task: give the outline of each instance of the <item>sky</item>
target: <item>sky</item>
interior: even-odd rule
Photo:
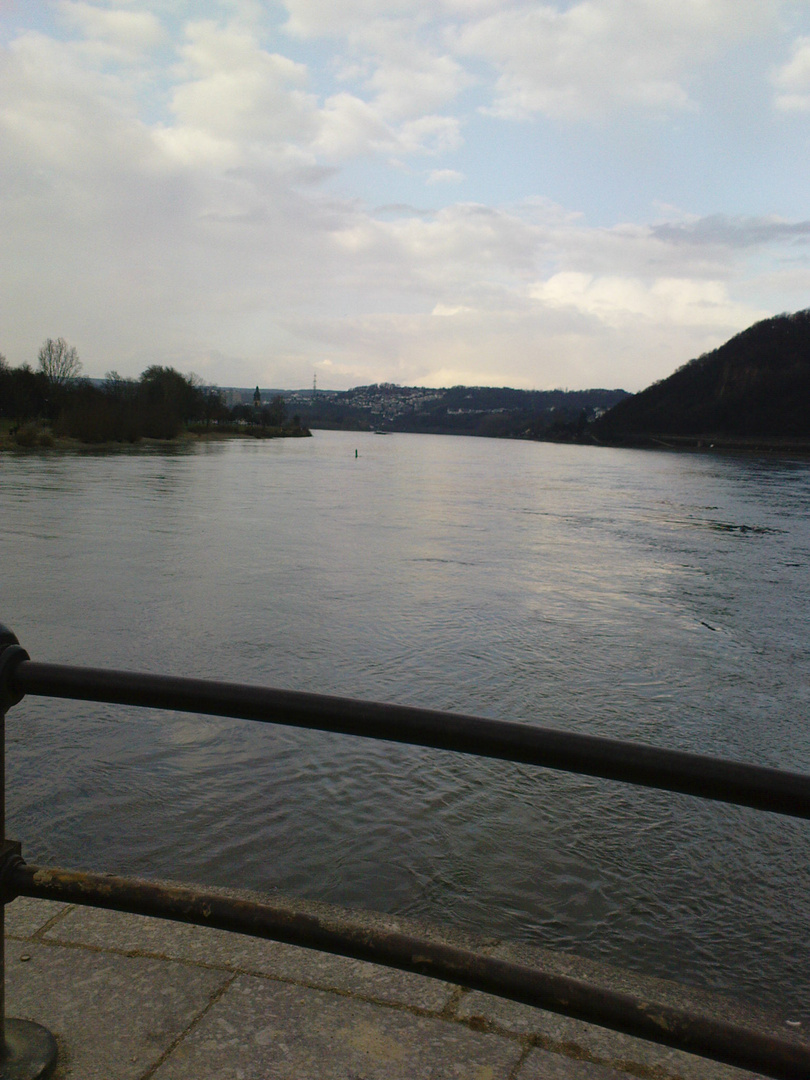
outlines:
[[[372,383],[641,389],[763,317],[810,306],[810,0],[194,0],[57,0],[51,3],[0,0],[0,351],[12,366],[35,362],[43,340],[62,336],[77,348],[86,376],[137,375],[151,364],[167,364],[217,385],[339,389]]]

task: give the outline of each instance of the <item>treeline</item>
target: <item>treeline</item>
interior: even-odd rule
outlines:
[[[154,365],[146,369],[138,380],[124,379],[112,371],[101,385],[82,380],[65,388],[54,429],[56,434],[89,443],[98,443],[115,441],[133,443],[145,438],[168,440],[176,438],[182,430],[197,424],[208,425],[229,419],[229,413],[221,394],[216,388],[197,384],[192,377],[182,375],[173,368]]]
[[[183,430],[200,431],[216,426],[219,431],[270,436],[274,434],[304,434],[297,417],[287,426],[284,401],[279,397],[266,406],[239,406],[229,409],[220,390],[166,366],[152,365],[136,379],[125,378],[111,371],[102,382],[80,378],[81,367],[76,351],[61,339],[47,341],[40,351],[37,371],[26,364],[12,369],[0,355],[0,413],[12,441],[22,446],[47,445],[56,437],[67,437],[86,443],[125,442],[134,443],[143,438],[174,440]]]

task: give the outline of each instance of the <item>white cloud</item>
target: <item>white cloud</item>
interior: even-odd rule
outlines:
[[[430,185],[441,184],[456,184],[461,183],[464,179],[464,174],[454,169],[437,169],[431,171],[428,175],[426,183]]]
[[[384,121],[373,107],[358,97],[348,93],[341,93],[332,96],[326,100],[321,116],[320,130],[314,142],[314,150],[330,160],[340,160],[375,152],[393,153],[405,149],[401,146],[395,130]]]
[[[439,303],[432,309],[431,315],[438,317],[451,317],[459,315],[473,313],[475,309],[466,305],[449,306],[445,304]]]
[[[777,90],[775,104],[778,109],[788,112],[803,112],[810,111],[810,37],[801,37],[793,43],[791,59],[774,73],[772,80]]]
[[[461,67],[449,57],[431,55],[424,51],[420,55],[406,46],[399,57],[393,58],[389,55],[366,82],[366,87],[375,93],[377,105],[385,115],[396,119],[415,116],[434,109],[450,101],[469,80],[464,77]]]
[[[64,184],[67,178],[92,175],[96,169],[106,170],[129,166],[133,153],[144,152],[148,139],[145,128],[138,122],[136,102],[129,86],[120,78],[85,67],[81,50],[57,43],[43,34],[30,32],[22,35],[13,42],[0,65],[0,125],[5,134],[5,159],[13,172],[32,168],[51,171],[54,183]]]
[[[350,33],[358,28],[366,27],[372,22],[382,18],[392,18],[418,14],[425,6],[427,0],[341,0],[340,4],[329,0],[281,0],[288,13],[286,28],[290,33],[306,38],[330,35],[341,35]]]
[[[397,246],[400,260],[407,264],[416,281],[432,289],[454,289],[459,282],[467,289],[476,281],[490,280],[497,284],[505,279],[518,281],[533,268],[541,245],[542,233],[516,215],[476,204],[461,204],[443,209],[428,219],[414,218],[377,225],[376,230]]]
[[[336,36],[342,43],[345,51],[339,55],[338,76],[344,83],[353,84],[353,92],[332,95],[325,104],[325,127],[317,148],[332,157],[345,152],[373,152],[384,150],[396,154],[442,154],[460,145],[460,118],[440,112],[475,80],[449,52],[425,14],[431,14],[429,5],[400,3],[389,0],[353,0],[341,5],[323,4],[316,0],[292,0],[286,5],[290,14],[289,30],[305,36]],[[365,130],[369,137],[364,148],[362,134]]]
[[[176,124],[159,135],[164,145],[174,147],[185,162],[197,151],[201,162],[233,164],[262,157],[275,163],[314,164],[318,158],[331,162],[369,155],[438,154],[459,145],[459,121],[454,117],[418,113],[412,99],[408,108],[392,106],[390,93],[382,95],[384,103],[346,92],[329,95],[321,105],[309,88],[309,73],[304,65],[263,49],[253,31],[208,20],[189,24],[186,28],[187,41],[181,50],[183,62],[170,101]],[[402,112],[419,114],[403,121]],[[422,94],[422,103],[431,95]]]
[[[606,329],[602,322],[578,312],[535,304],[529,307],[504,305],[497,311],[461,306],[432,314],[387,313],[291,321],[296,332],[309,341],[311,349],[327,353],[332,361],[331,383],[346,386],[379,381],[382,368],[388,380],[407,385],[509,385],[530,388],[552,388],[556,386],[622,386],[633,391],[669,373],[688,359],[718,345],[730,335],[725,329],[698,327],[679,328],[674,334],[672,324],[632,324]]]
[[[456,40],[458,52],[487,60],[498,72],[494,113],[501,116],[523,118],[540,112],[555,117],[580,118],[602,114],[613,107],[630,104],[654,111],[682,110],[693,106],[689,85],[692,74],[725,44],[766,25],[777,13],[761,0],[686,0],[668,5],[655,0],[586,0],[570,5],[552,4],[510,5],[486,17],[459,27]]]
[[[65,22],[78,30],[89,40],[103,43],[111,49],[110,55],[122,60],[136,61],[142,53],[165,43],[168,37],[158,18],[149,11],[135,11],[105,8],[78,0],[59,0],[57,7],[59,14]]]
[[[596,277],[591,274],[570,271],[560,273],[531,287],[529,293],[533,299],[554,308],[570,308],[595,318],[613,328],[632,323],[637,329],[645,321],[653,322],[660,327],[669,324],[679,327],[724,328],[747,324],[757,318],[764,317],[768,312],[754,310],[731,299],[727,285],[722,281],[669,278],[659,278],[646,282],[639,279],[614,276]]]
[[[316,133],[316,99],[303,90],[307,82],[306,67],[280,55],[264,51],[250,33],[232,28],[222,28],[209,21],[190,24],[186,29],[187,43],[181,50],[186,78],[177,84],[172,97],[172,110],[181,125],[222,139],[275,144],[280,141],[304,141]]]
[[[709,264],[698,240],[699,254],[653,236],[649,228],[590,229],[551,210],[545,225],[484,207],[466,206],[445,209],[431,218],[385,223],[361,215],[334,236],[355,277],[370,286],[366,315],[295,320],[296,333],[310,335],[360,381],[372,381],[381,363],[396,382],[510,382],[526,386],[581,385],[624,385],[634,390],[722,341],[769,312],[760,305],[735,298],[732,288],[742,269],[730,248],[714,252]],[[597,265],[613,261],[628,268],[625,274],[570,269],[531,279],[531,267],[550,261]],[[407,313],[402,305],[405,297],[424,298],[423,312]],[[660,273],[662,264],[687,271],[679,276]],[[508,377],[493,362],[508,355]],[[702,266],[702,276],[688,276],[693,264]],[[707,275],[722,268],[726,279]]]
[[[436,40],[435,26],[425,33],[418,18],[405,19],[380,19],[353,28],[347,39],[350,54],[355,62],[344,67],[343,78],[362,80],[364,89],[370,92],[381,112],[392,119],[404,119],[432,112],[454,99],[458,93],[473,81],[458,62],[448,54],[444,43]]]
[[[461,144],[460,124],[457,118],[450,116],[426,115],[407,122],[400,129],[400,142],[406,153],[442,154],[458,148]]]

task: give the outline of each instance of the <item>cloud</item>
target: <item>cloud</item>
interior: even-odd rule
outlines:
[[[602,321],[574,309],[534,303],[528,306],[503,304],[498,311],[462,306],[433,314],[384,313],[328,318],[318,317],[294,324],[294,331],[310,342],[310,350],[328,355],[333,364],[329,375],[333,384],[349,386],[379,381],[381,367],[388,380],[407,385],[509,385],[530,388],[605,386],[638,390],[656,378],[664,377],[687,360],[721,344],[730,334],[722,327],[688,326],[673,333],[673,324],[628,320],[626,324],[607,328]],[[753,317],[734,330],[753,322]]]
[[[667,278],[658,278],[648,283],[638,279],[609,276],[598,278],[590,274],[564,271],[532,286],[529,291],[533,299],[554,308],[571,308],[614,328],[630,323],[640,330],[640,324],[646,321],[655,323],[659,328],[669,324],[677,327],[724,328],[748,323],[768,315],[767,310],[756,311],[731,299],[726,283],[720,281]]]
[[[480,107],[493,116],[523,119],[540,114],[564,120],[597,118],[629,108],[659,116],[700,108],[700,76],[709,63],[716,63],[733,44],[769,30],[778,23],[779,5],[765,0],[690,0],[668,5],[656,0],[590,0],[526,3],[521,0],[447,0],[431,3],[426,0],[347,0],[339,5],[323,0],[285,0],[288,32],[307,38],[332,38],[344,49],[342,75],[372,97],[381,114],[391,120],[442,109],[474,84],[488,100]]]
[[[181,159],[189,163],[198,153],[200,162],[235,164],[263,157],[281,166],[335,162],[368,155],[440,154],[460,144],[459,123],[456,117],[423,114],[416,108],[413,93],[407,109],[401,98],[395,108],[392,86],[383,87],[378,99],[370,101],[346,91],[327,96],[322,104],[310,89],[307,67],[282,55],[265,50],[252,30],[206,20],[187,24],[179,74],[171,96],[171,108],[176,122],[159,135],[166,147],[174,147]],[[419,104],[424,105],[431,97],[422,85]]]
[[[363,82],[363,88],[373,94],[376,106],[382,114],[394,120],[410,118],[433,112],[451,101],[466,87],[472,84],[473,79],[454,58],[420,42],[417,34],[395,22],[375,24],[353,33],[351,39],[353,50],[363,55],[363,67],[373,67],[373,72]]]
[[[787,112],[803,112],[810,111],[810,37],[800,37],[793,43],[791,59],[773,74],[772,81],[777,90],[775,105],[777,109]]]
[[[417,15],[426,7],[426,0],[341,0],[340,4],[329,0],[282,0],[289,16],[284,28],[291,34],[305,38],[333,35],[344,35],[378,20]]]
[[[172,91],[171,108],[180,126],[232,143],[252,143],[271,148],[282,142],[305,142],[316,135],[318,124],[316,99],[304,90],[307,83],[307,68],[283,56],[263,50],[253,35],[246,31],[230,27],[223,28],[211,21],[202,21],[186,26],[186,44],[181,48],[183,76]]]
[[[388,242],[396,245],[400,259],[408,265],[415,281],[433,288],[452,289],[457,281],[467,285],[479,278],[486,279],[492,277],[496,283],[503,278],[519,279],[535,266],[543,236],[542,232],[514,213],[477,204],[460,204],[441,209],[429,218],[406,219],[379,226]]]
[[[102,43],[108,48],[108,57],[131,62],[137,61],[143,53],[165,43],[168,37],[158,18],[149,11],[135,11],[105,8],[78,0],[58,0],[57,10],[63,21],[78,30],[91,42]]]
[[[406,153],[441,154],[457,149],[461,144],[460,123],[456,117],[449,116],[427,115],[407,122],[400,128],[399,141]]]
[[[739,248],[759,246],[793,240],[810,240],[810,221],[788,222],[775,217],[735,217],[717,214],[687,222],[667,223],[651,227],[652,235],[671,244],[709,245]]]
[[[448,306],[439,302],[433,309],[431,315],[438,317],[451,317],[463,314],[465,315],[474,312],[475,309],[469,306],[464,305]]]
[[[617,107],[631,105],[659,113],[696,107],[689,88],[694,72],[728,43],[764,26],[775,14],[757,0],[742,3],[731,0],[689,0],[676,4],[663,4],[656,0],[585,0],[569,5],[543,3],[526,6],[511,4],[485,17],[462,24],[454,37],[458,53],[487,60],[498,72],[494,103],[488,110],[501,117],[524,118],[536,113],[572,119],[600,116]]]
[[[431,171],[428,175],[426,182],[428,185],[443,184],[456,184],[461,183],[464,179],[464,174],[454,169],[439,169]]]
[[[66,189],[71,178],[92,175],[96,169],[114,169],[128,165],[134,154],[145,152],[148,161],[148,135],[137,119],[137,103],[131,87],[120,77],[88,66],[80,48],[56,42],[42,33],[28,32],[17,38],[2,58],[0,66],[0,125],[4,133],[4,163],[10,174],[22,173],[27,168],[36,168],[40,183],[51,182]]]
[[[447,382],[510,383],[523,386],[598,385],[640,388],[771,312],[760,305],[735,298],[732,288],[742,270],[731,247],[714,253],[711,260],[652,235],[652,229],[626,226],[610,230],[590,229],[551,206],[545,220],[527,221],[512,213],[469,205],[447,208],[429,218],[380,223],[361,214],[334,235],[346,261],[341,276],[367,282],[367,313],[329,317],[317,313],[305,320],[293,316],[287,326],[328,350],[337,367],[359,382],[374,381],[381,363],[394,381],[440,385]],[[627,267],[625,274],[566,268],[539,278],[530,272],[544,262]],[[493,358],[508,356],[508,378]],[[664,264],[683,271],[681,276],[659,272]],[[423,310],[407,312],[406,295]],[[688,276],[696,261],[704,276]],[[726,279],[706,276],[722,268]]]
[[[319,132],[314,145],[315,150],[330,160],[344,160],[351,157],[378,152],[389,154],[405,148],[400,145],[395,130],[384,121],[373,107],[359,97],[349,93],[339,93],[328,98],[324,105]]]

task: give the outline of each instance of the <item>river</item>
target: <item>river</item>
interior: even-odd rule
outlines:
[[[482,714],[810,772],[810,573],[810,462],[781,457],[635,451],[429,436],[318,433],[312,439],[208,443],[168,450],[3,455],[0,459],[0,615],[35,659],[196,675]],[[26,698],[8,717],[9,830],[31,861],[288,893],[448,922],[722,990],[810,1021],[810,826],[792,819],[543,770],[385,743],[170,713]]]

